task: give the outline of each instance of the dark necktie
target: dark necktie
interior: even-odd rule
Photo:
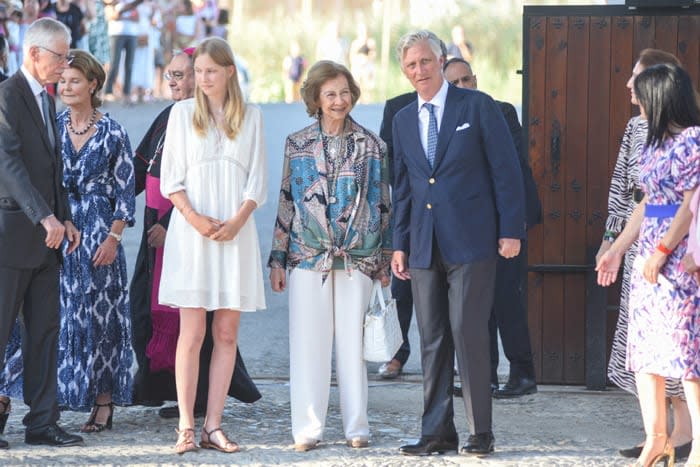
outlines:
[[[427,142],[427,159],[431,168],[433,167],[435,159],[435,155],[437,143],[438,135],[437,122],[436,117],[434,111],[434,104],[428,103],[424,103],[423,107],[427,109],[429,113],[429,118]]]
[[[55,138],[54,129],[53,125],[51,121],[51,117],[49,99],[48,93],[45,90],[41,92],[42,108],[43,115],[45,124],[48,132],[48,136],[53,149],[55,146]]]

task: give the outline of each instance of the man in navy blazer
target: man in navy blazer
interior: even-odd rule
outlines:
[[[521,239],[525,236],[524,188],[517,155],[502,113],[491,97],[478,91],[460,89],[450,85],[443,79],[439,39],[430,31],[418,31],[402,36],[397,47],[402,70],[418,93],[417,101],[398,112],[393,121],[394,167],[394,251],[391,270],[398,279],[411,279],[421,343],[424,392],[421,438],[417,443],[401,446],[400,453],[408,455],[426,455],[458,449],[458,438],[453,418],[453,357],[456,353],[464,394],[463,400],[471,434],[460,452],[483,455],[493,451],[492,417],[488,323],[493,299],[497,257],[510,258],[519,255]]]

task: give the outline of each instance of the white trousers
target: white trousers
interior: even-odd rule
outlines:
[[[332,270],[322,287],[322,273],[298,268],[291,271],[289,279],[289,307],[290,381],[292,432],[295,444],[322,440],[328,406],[331,375],[331,355],[335,336],[336,371],[344,433],[347,440],[356,438],[369,439],[369,427],[367,415],[368,383],[362,343],[364,314],[369,303],[372,287],[372,280],[355,269],[349,277],[344,270]]]

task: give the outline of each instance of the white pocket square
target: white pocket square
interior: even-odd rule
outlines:
[[[470,127],[471,126],[470,123],[464,123],[456,128],[455,131],[461,131],[466,129]]]

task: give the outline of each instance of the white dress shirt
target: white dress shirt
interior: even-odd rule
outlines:
[[[45,91],[45,89],[31,74],[25,67],[26,66],[22,65],[21,70],[28,82],[31,90],[34,96],[39,110],[46,123],[47,119],[43,114],[43,110],[41,94],[42,91]]]
[[[447,81],[443,80],[442,85],[439,90],[430,101],[425,101],[418,94],[418,114],[420,138],[424,151],[427,155],[428,125],[429,127],[429,111],[422,105],[427,102],[434,105],[433,111],[437,121],[438,134],[441,126],[441,121],[444,111],[448,87]]]

